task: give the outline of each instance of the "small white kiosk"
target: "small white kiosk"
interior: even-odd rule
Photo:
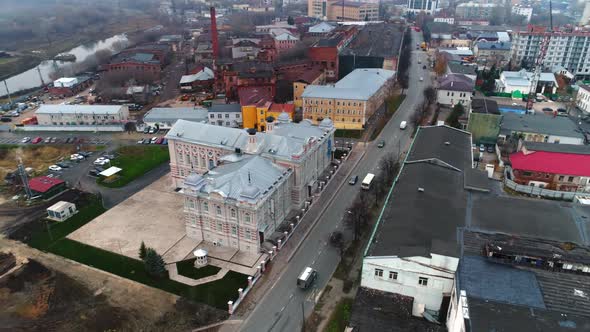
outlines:
[[[64,201],[60,201],[51,206],[52,207],[47,208],[48,218],[55,221],[64,221],[72,216],[78,212],[76,208],[75,204],[68,202]]]
[[[198,268],[205,266],[208,264],[208,253],[206,250],[202,249],[198,249],[194,251],[194,254],[196,258],[195,263],[195,267]]]

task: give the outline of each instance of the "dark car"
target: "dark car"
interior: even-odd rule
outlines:
[[[91,170],[90,170],[88,174],[89,176],[98,177],[98,176],[100,172],[96,171],[98,170],[93,169]]]
[[[68,168],[70,167],[70,163],[63,161],[61,162],[56,163],[56,165],[62,168]]]
[[[358,175],[354,175],[356,176],[353,176],[350,178],[348,183],[351,185],[355,185],[358,181]]]
[[[12,119],[9,117],[1,117],[0,120],[2,122],[12,122]]]
[[[553,109],[548,107],[546,107],[542,109],[543,112],[552,113],[553,111]]]
[[[422,68],[422,69],[426,70],[427,68],[425,64]]]
[[[78,152],[78,154],[83,156],[83,157],[87,158],[92,155],[92,152],[91,152],[82,151]]]
[[[95,170],[99,173],[104,171],[105,169],[99,166],[95,166],[94,169]]]
[[[151,139],[147,138],[146,138],[144,139],[143,140],[143,144],[150,144],[151,143]]]
[[[488,146],[487,148],[487,152],[490,153],[494,153],[494,147],[492,146]]]
[[[151,128],[150,126],[146,126],[143,131],[144,134],[150,133],[149,132]]]
[[[385,145],[385,141],[383,140],[379,142],[377,146],[379,148],[383,148]]]
[[[557,111],[559,113],[568,113],[566,109],[562,108],[558,108]]]

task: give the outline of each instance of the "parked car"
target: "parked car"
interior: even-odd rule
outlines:
[[[163,137],[159,137],[155,142],[155,144],[162,144],[162,143],[164,139]]]
[[[62,168],[69,168],[70,166],[70,164],[69,163],[65,161],[61,161],[61,162],[56,163],[56,165]]]
[[[145,138],[144,140],[143,138],[143,144],[150,144],[151,140],[149,138]]]
[[[553,109],[548,107],[546,107],[542,109],[543,112],[552,113],[553,111]]]
[[[481,152],[485,152],[485,147],[482,143],[479,148],[480,153]]]
[[[351,185],[355,185],[358,181],[358,175],[355,175],[351,177],[348,182]]]
[[[141,139],[137,141],[137,144],[143,144],[143,139]]]
[[[488,146],[487,148],[487,152],[490,153],[494,153],[495,150],[493,146]]]
[[[154,134],[158,132],[158,129],[154,127],[150,127],[149,134]]]
[[[106,165],[111,162],[109,161],[111,160],[101,157],[99,157],[99,158],[95,160],[93,164],[95,165],[102,166]]]
[[[61,171],[62,169],[62,168],[56,165],[51,165],[50,167],[49,165],[49,170],[52,171]]]
[[[383,148],[385,146],[385,142],[386,141],[382,140],[378,143],[377,147],[379,148]]]
[[[143,131],[144,134],[146,134],[150,132],[151,128],[150,126],[146,126]]]
[[[27,143],[32,140],[31,139],[30,137],[24,137],[21,141],[21,143]]]
[[[52,143],[56,143],[57,141],[57,137],[52,137],[50,141]]]
[[[168,145],[168,141],[165,137],[162,142],[163,145]]]
[[[4,116],[0,118],[0,121],[3,122],[12,122],[12,119],[9,117]]]
[[[92,155],[92,152],[88,151],[89,152],[85,151],[79,151],[78,154],[84,157],[85,158],[86,158]]]
[[[85,157],[79,154],[73,154],[70,156],[70,160],[73,161],[79,161],[84,159]]]
[[[567,111],[567,109],[562,108],[558,108],[557,111],[559,113],[567,113],[565,114],[569,113]]]
[[[110,154],[107,153],[103,154],[103,156],[105,159],[109,159],[110,160],[115,159],[115,155],[114,154]]]
[[[153,137],[150,142],[151,144],[155,144],[158,139],[157,135],[156,137]]]
[[[89,176],[98,177],[100,172],[96,171],[98,170],[92,169],[91,171],[90,169],[88,174]]]
[[[38,137],[34,138],[31,142],[33,144],[37,144],[43,141],[44,140],[40,137]]]
[[[95,170],[100,173],[101,171],[102,173],[105,169],[104,168],[99,166],[95,166],[94,169]]]
[[[46,139],[45,137],[44,143],[50,143],[51,141],[51,137],[47,137]]]

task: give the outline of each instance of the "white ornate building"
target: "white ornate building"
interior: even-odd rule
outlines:
[[[321,174],[331,165],[334,128],[331,119],[326,119],[318,127],[305,120],[298,124],[290,123],[288,114],[281,114],[277,123],[268,118],[266,133],[247,130],[215,126],[207,124],[179,120],[167,135],[169,145],[171,173],[174,185],[185,198],[186,226],[188,237],[251,252],[258,252],[261,245],[275,230],[291,210],[301,208],[319,184]]]

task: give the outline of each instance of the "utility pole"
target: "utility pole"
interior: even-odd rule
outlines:
[[[306,328],[305,327],[305,318],[304,305],[304,301],[305,301],[304,299],[301,303],[302,313],[302,332],[305,332]]]
[[[45,87],[45,83],[42,76],[40,69],[40,68],[38,65],[37,68],[36,68],[38,72],[39,76],[42,86],[43,87]]]
[[[12,101],[9,90],[7,84],[6,80],[4,80],[4,83],[6,90],[9,101],[10,106],[11,105],[13,104]]]

